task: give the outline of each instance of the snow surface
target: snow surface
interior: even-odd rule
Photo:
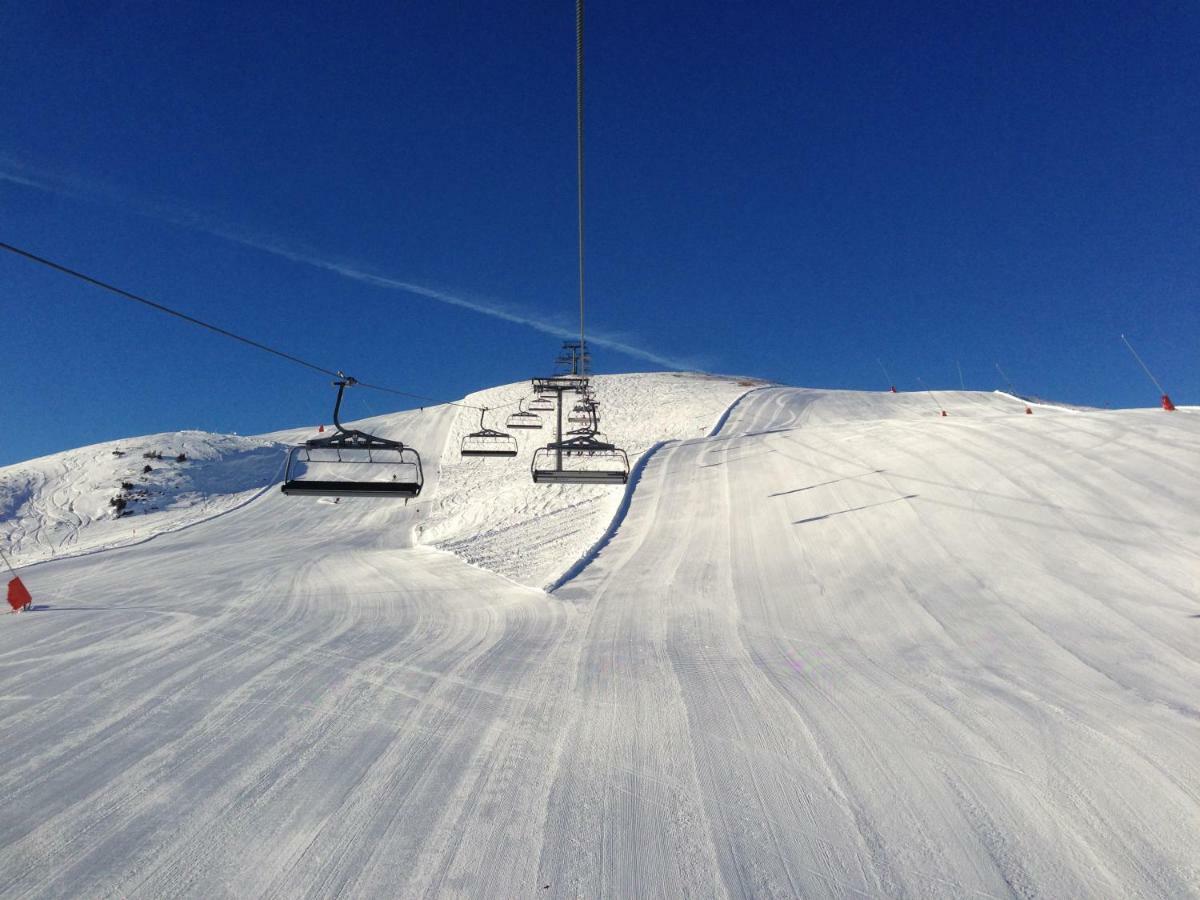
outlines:
[[[532,483],[530,467],[535,449],[554,439],[555,413],[542,413],[543,430],[513,430],[519,441],[518,458],[507,461],[462,457],[458,452],[465,435],[480,428],[479,413],[469,409],[461,411],[450,434],[448,450],[443,458],[442,483],[429,520],[422,525],[421,541],[452,552],[471,562],[533,587],[547,587],[563,574],[564,567],[583,558],[604,533],[625,495],[621,487],[598,485],[549,485]],[[635,376],[596,376],[590,380],[599,404],[600,431],[627,452],[631,465],[659,441],[698,437],[709,433],[731,403],[761,382],[687,374],[644,374]],[[476,393],[465,399],[471,405],[497,408],[486,421],[489,427],[503,430],[508,414],[517,411],[516,401],[529,395],[528,382]],[[564,432],[577,426],[564,420]],[[568,394],[567,411],[575,398]]]
[[[645,376],[613,377],[602,423],[613,438],[650,452],[625,504],[620,489],[524,493],[516,475],[457,457],[457,437],[471,422],[452,407],[380,418],[376,424],[422,449],[428,482],[419,501],[356,500],[330,505],[229,479],[230,512],[144,543],[23,569],[38,610],[0,619],[0,896],[46,896],[659,896],[1200,897],[1200,712],[1194,696],[1200,669],[1200,417],[1197,412],[1034,410],[1004,395],[938,392],[945,419],[929,396],[764,388],[745,393],[715,435],[704,436],[747,385],[684,376],[668,404]],[[20,530],[25,561],[56,544],[30,512]],[[101,456],[90,447],[67,481],[99,485]],[[544,518],[554,516],[579,532],[545,550]],[[167,515],[165,510],[109,521],[91,513],[86,532]],[[577,573],[550,595],[532,585],[571,569]],[[469,532],[512,515],[518,524],[501,535]]]
[[[0,534],[15,563],[23,564],[125,545],[202,521],[237,507],[279,479],[284,450],[281,444],[252,438],[185,431],[127,440],[107,442],[0,468]],[[118,497],[126,502],[120,511],[111,504]]]

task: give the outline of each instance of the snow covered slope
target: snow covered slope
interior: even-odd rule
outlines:
[[[131,544],[223,514],[281,480],[286,448],[320,435],[313,426],[251,437],[184,432],[104,443],[0,469],[0,535],[18,565]],[[471,394],[460,409],[442,406],[363,419],[348,425],[405,442],[420,449],[428,482],[419,503],[404,511],[416,539],[532,587],[545,587],[583,557],[605,532],[625,493],[619,486],[532,485],[529,472],[534,450],[553,439],[551,416],[546,416],[543,430],[515,431],[521,449],[516,460],[464,459],[458,452],[463,436],[479,428],[478,405],[498,407],[488,424],[501,428],[518,400],[529,395],[528,381]],[[635,460],[657,442],[705,435],[734,400],[762,382],[685,373],[599,376],[593,379],[604,429]],[[321,521],[338,514],[315,507],[316,498],[292,498],[288,508],[305,510]],[[379,511],[393,506],[376,500],[346,499],[339,507]]]
[[[535,584],[554,568],[530,549],[539,517],[472,549],[468,524],[533,508],[490,471],[455,459],[462,413],[445,408],[386,419],[427,457],[427,492],[419,502],[345,501],[337,506],[266,492],[230,513],[144,544],[35,566],[23,572],[42,610],[0,619],[0,896],[334,896],[1200,896],[1200,714],[1193,690],[1200,672],[1200,414],[1035,410],[1002,395],[938,393],[951,416],[942,419],[929,397],[767,388],[746,394],[713,437],[703,437],[737,386],[694,381],[671,403],[684,431],[650,455],[618,525],[591,563],[549,596],[419,543],[434,540]],[[578,535],[554,552],[564,567],[596,539]],[[645,423],[660,414],[649,401],[625,399],[625,410]]]
[[[514,431],[520,442],[516,460],[464,459],[458,452],[465,434],[479,429],[479,414],[464,408],[456,420],[446,452],[441,486],[429,520],[423,526],[421,541],[452,552],[470,562],[531,586],[546,587],[577,561],[602,537],[626,493],[621,487],[588,485],[540,485],[532,483],[529,469],[535,449],[554,439],[553,413],[543,414],[543,430]],[[626,450],[632,464],[658,442],[698,437],[709,433],[725,410],[744,393],[762,383],[739,379],[677,373],[593,377],[592,384],[599,403],[600,425],[610,440]],[[508,413],[516,411],[515,402],[529,394],[528,382],[476,393],[467,398],[469,404],[498,408],[487,424],[503,429]]]
[[[279,478],[284,446],[259,439],[186,431],[99,444],[0,468],[0,531],[15,562],[22,564],[127,544],[207,519],[238,506]]]

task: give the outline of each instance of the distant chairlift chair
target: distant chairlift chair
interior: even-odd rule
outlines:
[[[524,400],[520,401],[519,411],[511,414],[506,421],[506,427],[513,429],[540,429],[544,426],[541,417],[534,413],[530,412],[524,410]]]
[[[459,453],[464,457],[496,457],[509,458],[516,457],[518,450],[518,443],[514,437],[506,433],[487,428],[484,421],[488,409],[481,409],[480,430],[464,436]]]
[[[308,440],[305,444],[292,448],[287,459],[282,493],[288,495],[342,497],[418,497],[423,485],[423,474],[419,452],[401,442],[378,437],[359,430],[343,428],[338,417],[345,387],[357,384],[355,379],[343,375],[334,384],[339,387],[333,413],[335,433],[327,437]],[[312,477],[315,473],[333,477]]]
[[[568,422],[574,424],[585,424],[593,421],[596,411],[597,403],[594,399],[587,398],[574,405],[567,418]]]
[[[626,452],[610,443],[598,440],[595,436],[587,434],[557,442],[552,442],[536,451],[531,466],[531,471],[534,483],[601,484],[624,484],[628,482],[629,464]]]
[[[536,451],[530,467],[534,483],[601,484],[627,484],[630,471],[627,452],[604,440],[599,431],[599,420],[594,403],[589,403],[589,424],[568,433],[568,438],[557,442],[552,442]]]
[[[552,397],[543,395],[538,395],[529,405],[529,410],[539,412],[547,412],[552,411],[556,408]]]

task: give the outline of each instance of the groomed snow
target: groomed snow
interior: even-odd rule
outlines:
[[[621,487],[588,485],[540,485],[532,483],[530,467],[534,451],[554,439],[555,413],[542,413],[542,430],[513,430],[519,442],[518,458],[507,460],[464,458],[458,453],[464,436],[480,428],[479,412],[463,408],[456,419],[443,460],[442,483],[428,520],[421,525],[420,540],[526,585],[546,588],[600,539],[625,495]],[[632,465],[657,442],[698,437],[709,433],[725,410],[740,396],[763,383],[745,379],[669,373],[595,377],[591,380],[599,405],[600,426],[609,441],[625,449]],[[472,405],[495,408],[486,421],[490,428],[503,430],[509,414],[517,411],[516,401],[529,396],[529,382],[474,393],[464,401]],[[564,420],[564,432],[577,426]],[[569,394],[567,408],[577,399]]]
[[[618,525],[591,561],[550,595],[533,587],[571,568],[604,534],[622,491],[594,499],[563,490],[552,504],[504,470],[457,459],[457,438],[471,421],[453,407],[379,418],[374,425],[421,448],[429,480],[419,502],[310,500],[254,491],[226,514],[141,544],[25,568],[39,610],[0,619],[0,895],[18,897],[483,896],[1200,897],[1200,715],[1194,689],[1200,675],[1200,419],[1197,412],[1053,410],[992,393],[885,394],[764,388],[745,393],[715,436],[704,436],[746,385],[684,377],[664,413],[663,392],[636,375],[610,384],[604,429],[636,450],[667,441],[649,457]],[[579,527],[551,551],[537,530],[547,515]],[[470,541],[471,528],[512,515],[518,527]],[[111,523],[153,520],[162,510]]]

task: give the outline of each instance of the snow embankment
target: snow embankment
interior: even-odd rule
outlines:
[[[530,467],[534,451],[554,439],[554,412],[542,413],[542,430],[512,430],[520,445],[516,459],[464,459],[458,451],[464,436],[479,429],[479,413],[472,409],[461,409],[450,433],[443,456],[441,483],[428,519],[419,528],[419,541],[453,553],[467,561],[529,586],[546,587],[579,561],[603,537],[626,492],[619,486],[532,484]],[[599,402],[600,427],[610,442],[627,450],[631,466],[657,442],[704,437],[738,398],[764,382],[686,373],[593,376],[592,385]],[[480,391],[465,398],[465,403],[497,409],[487,417],[487,426],[501,431],[520,398],[531,398],[529,381]],[[577,426],[564,422],[564,431]]]
[[[130,544],[213,517],[241,505],[278,479],[286,448],[278,443],[257,438],[184,431],[96,444],[0,468],[0,532],[16,566]]]

